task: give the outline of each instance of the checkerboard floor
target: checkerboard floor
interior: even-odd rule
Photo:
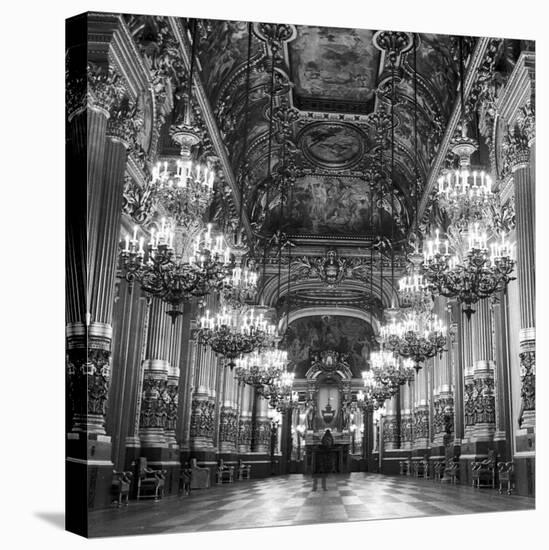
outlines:
[[[369,473],[352,473],[345,475],[328,475],[325,491],[319,478],[317,490],[313,490],[313,478],[299,474],[239,482],[203,490],[193,491],[191,495],[165,498],[157,502],[145,501],[130,501],[130,506],[90,512],[89,518],[89,533],[91,537],[188,532],[368,520],[535,509],[534,498],[500,494],[496,490],[447,485],[434,481]]]

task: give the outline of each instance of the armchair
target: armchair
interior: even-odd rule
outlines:
[[[405,475],[409,476],[411,472],[410,471],[410,460],[402,460],[400,461],[399,462],[399,474],[401,475]]]
[[[202,467],[198,466],[196,457],[190,460],[191,482],[190,489],[195,489],[210,488],[210,469],[207,467]]]
[[[237,469],[238,467],[238,480],[250,479],[251,475],[251,465],[247,464],[244,464],[242,460],[240,460],[239,459]]]
[[[121,506],[125,496],[125,505],[128,506],[128,501],[131,483],[133,476],[132,472],[126,471],[122,471],[118,472],[113,470],[112,489],[112,493],[114,498],[113,503],[116,503],[117,506]]]
[[[422,477],[429,480],[429,459],[426,455],[423,459],[414,462],[414,474],[416,478]]]
[[[220,459],[216,471],[216,483],[221,484],[225,482],[228,483],[234,483],[234,466],[229,466],[225,465],[223,459]]]
[[[499,493],[503,493],[503,483],[507,483],[507,494],[511,495],[514,485],[514,462],[499,462],[497,465],[498,470],[499,484]]]
[[[192,470],[186,462],[185,467],[181,468],[180,472],[179,481],[178,491],[179,495],[189,495],[191,491]]]
[[[489,451],[488,458],[482,461],[475,461],[471,463],[472,471],[472,483],[473,487],[488,487],[495,488],[496,476],[496,456],[494,451]]]
[[[436,481],[441,481],[445,471],[445,462],[441,460],[437,460],[433,465],[432,472],[433,470],[433,479]]]
[[[459,474],[459,461],[456,459],[448,459],[444,470],[443,477],[448,479],[451,484],[456,484]]]
[[[163,496],[164,487],[165,483],[165,479],[167,472],[166,470],[158,470],[147,467],[147,459],[144,457],[139,457],[138,474],[137,499],[144,498],[152,498],[156,501]]]

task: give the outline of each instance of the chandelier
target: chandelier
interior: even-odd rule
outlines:
[[[157,163],[152,172],[152,179],[150,184],[155,197],[162,206],[168,216],[174,220],[176,226],[189,227],[193,222],[202,218],[213,197],[214,170],[193,161],[190,154],[177,159],[171,158]]]
[[[240,382],[254,387],[260,389],[271,384],[282,375],[287,359],[287,352],[279,349],[271,348],[253,352],[248,355],[242,356],[236,359],[235,378]]]
[[[390,398],[391,394],[389,390],[374,374],[373,370],[367,370],[362,372],[363,382],[364,380],[365,393],[357,395],[357,399],[358,405],[369,410],[382,408],[386,400]],[[359,399],[363,399],[360,402]]]
[[[222,298],[226,304],[235,309],[240,308],[249,302],[254,300],[257,292],[258,272],[251,266],[240,267],[238,265],[232,268],[231,272],[225,279],[222,291]]]
[[[231,265],[231,251],[224,243],[223,236],[217,236],[214,243],[211,232],[211,224],[207,225],[207,230],[198,235],[194,244],[192,256],[186,261],[176,255],[173,244],[174,232],[168,228],[164,217],[159,230],[151,229],[150,240],[146,248],[144,246],[144,237],[137,238],[138,227],[135,227],[132,240],[127,234],[120,254],[121,266],[127,280],[131,283],[137,280],[146,294],[157,297],[172,307],[167,313],[174,319],[182,313],[179,305],[193,297],[200,297],[222,289]]]
[[[236,364],[235,359],[241,355],[250,353],[268,344],[275,335],[275,327],[267,323],[262,314],[256,316],[253,309],[241,311],[237,310],[228,310],[225,306],[220,314],[210,317],[209,309],[201,319],[198,334],[198,339],[201,344],[210,346],[212,350],[224,358],[228,366],[232,369]]]
[[[446,336],[446,328],[436,315],[429,312],[412,311],[405,314],[403,318],[398,322],[394,319],[388,324],[381,327],[381,338],[384,345],[387,349],[401,356],[412,360],[416,371],[420,370],[424,361],[438,354],[442,354],[445,350]]]
[[[284,369],[278,378],[274,379],[270,384],[263,387],[259,392],[262,395],[267,399],[271,408],[276,408],[277,411],[282,412],[286,411],[292,408],[294,404],[298,402],[298,393],[292,390],[294,376],[294,372],[289,372]]]
[[[414,379],[414,375],[413,362],[409,359],[403,359],[396,356],[393,352],[382,349],[382,350],[370,353],[370,370],[377,381],[387,387],[391,396],[396,394],[400,386]]]
[[[469,319],[474,310],[472,306],[480,300],[504,289],[514,277],[510,276],[514,268],[514,246],[508,242],[504,233],[489,245],[486,232],[481,232],[478,221],[468,225],[468,230],[457,235],[452,255],[447,239],[439,239],[439,233],[437,229],[435,239],[427,242],[427,250],[424,250],[424,274],[433,291],[444,296],[454,298],[464,306],[463,310]]]

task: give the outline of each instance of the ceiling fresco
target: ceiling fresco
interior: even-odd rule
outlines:
[[[310,352],[332,350],[348,354],[349,363],[354,377],[360,378],[362,371],[366,369],[370,350],[376,346],[373,330],[368,323],[358,318],[343,316],[322,315],[299,318],[290,324],[284,342],[287,347],[290,365],[295,367],[295,377],[303,378],[310,365],[309,358]]]
[[[295,94],[299,99],[318,98],[339,101],[349,101],[370,104],[374,97],[380,52],[374,46],[372,40],[374,30],[332,28],[312,26],[297,26],[297,36],[289,45],[289,54],[292,80],[295,86]]]

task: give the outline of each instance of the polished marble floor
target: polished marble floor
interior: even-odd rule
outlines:
[[[240,481],[230,485],[216,486],[209,489],[192,491],[192,495],[166,498],[155,503],[151,501],[130,502],[129,506],[91,512],[89,519],[89,537],[145,534],[191,532],[258,527],[300,525],[304,524],[476,513],[535,509],[534,498],[503,495],[492,489],[474,489],[468,486],[445,485],[435,481],[367,473],[352,473],[347,475],[328,475],[325,491],[320,480],[315,491],[312,477],[297,474],[258,480]]]

